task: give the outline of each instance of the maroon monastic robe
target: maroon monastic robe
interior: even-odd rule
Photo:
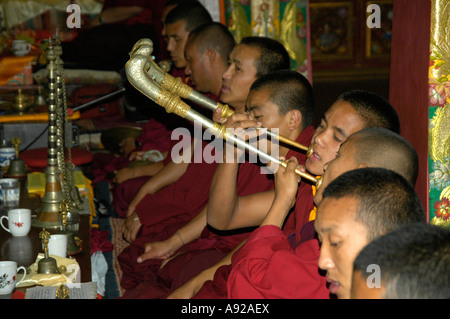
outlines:
[[[158,259],[154,259],[148,260],[141,264],[137,263],[137,259],[144,251],[144,246],[147,242],[158,241],[166,239],[186,224],[199,213],[206,203],[209,196],[209,188],[213,174],[210,174],[210,179],[208,183],[196,184],[198,187],[192,187],[193,183],[198,181],[200,177],[207,173],[199,164],[197,169],[187,180],[190,184],[191,194],[202,194],[197,197],[193,196],[192,201],[202,199],[202,204],[197,209],[184,211],[182,206],[177,210],[178,214],[174,214],[175,211],[166,211],[171,214],[165,219],[162,218],[164,211],[158,216],[158,222],[150,226],[145,228],[145,233],[141,235],[126,248],[119,256],[119,262],[123,271],[123,275],[121,283],[122,287],[129,290],[141,282],[145,277],[145,281],[153,284],[156,278],[160,275],[158,271],[162,260]],[[179,260],[183,259],[185,264],[193,259],[194,251],[202,252],[208,249],[213,251],[217,251],[217,258],[208,260],[208,262],[218,261],[224,253],[231,250],[246,236],[241,232],[232,235],[222,236],[205,228],[201,237],[197,240],[182,247],[178,252],[192,252],[192,254],[183,254],[175,258]],[[256,164],[245,162],[240,165],[238,181],[238,194],[242,196],[258,192],[269,190],[273,185],[273,180],[269,178],[271,175],[264,175],[260,173],[260,167]],[[169,199],[164,206],[178,206],[180,201],[189,197],[182,193],[179,200]],[[174,273],[178,273],[173,262],[174,267],[163,268],[168,278],[172,277]],[[193,202],[187,202],[185,208],[192,207]],[[214,164],[207,164],[202,166],[208,167]],[[217,168],[217,163],[213,165]],[[175,194],[175,191],[169,194]],[[127,294],[123,297],[127,298]]]
[[[300,241],[313,238],[314,230],[310,227],[309,219],[311,211],[314,209],[314,196],[312,186],[309,182],[302,182],[299,187],[296,198],[296,204],[293,209],[288,215],[282,229],[282,231],[292,247],[296,247]],[[227,281],[233,265],[227,265],[219,268],[216,272],[212,281],[207,281],[199,291],[194,298],[203,299],[212,299],[227,298]],[[300,230],[302,232],[302,236],[297,235]],[[289,152],[286,158],[290,157]]]
[[[260,227],[252,233],[245,245],[233,255],[231,271],[227,283],[227,297],[233,299],[281,298],[286,299],[328,299],[330,295],[325,277],[319,273],[318,260],[320,252],[318,241],[314,239],[303,241],[293,249],[287,237],[278,227],[270,225]]]
[[[311,229],[310,222],[308,222],[310,213],[314,207],[312,186],[308,183],[302,182],[297,193],[296,204],[292,212],[287,217],[282,230],[285,238],[292,247],[295,247],[302,241],[314,238],[314,229]],[[214,279],[206,282],[198,292],[194,298],[199,299],[212,299],[227,298],[227,283],[228,277],[232,269],[232,265],[227,265],[219,268],[214,275]],[[246,251],[247,244],[245,244],[239,251],[243,249]],[[300,236],[295,230],[298,229],[302,231]],[[233,256],[234,261],[236,258],[237,251]],[[245,254],[241,252],[238,256],[245,256]],[[262,251],[264,251],[263,245],[261,246]],[[254,290],[257,290],[256,285]],[[254,231],[259,231],[258,229]]]
[[[217,233],[206,227],[199,239],[183,247],[178,251],[183,253],[174,258],[159,271],[160,261],[149,261],[152,265],[146,273],[146,280],[135,288],[126,292],[123,298],[163,298],[205,269],[212,266],[224,257],[248,236],[251,233],[247,230],[222,233]],[[262,178],[259,172],[260,168],[253,164],[249,163],[243,163],[240,168],[237,185],[239,196],[260,192],[267,190],[273,187],[272,180],[265,190],[264,180],[258,181]],[[296,141],[304,145],[309,145],[311,139],[314,131],[312,126],[305,129]],[[306,159],[306,155],[290,150],[286,157],[296,156],[300,163],[304,164]],[[243,188],[244,184],[255,185],[252,187],[247,187],[247,191],[239,191]],[[245,165],[247,165],[249,174],[246,174]],[[142,281],[142,275],[137,277]],[[131,256],[136,258],[140,255],[135,255]],[[252,171],[256,171],[255,175]],[[123,284],[122,286],[127,289]]]
[[[141,151],[156,150],[162,153],[170,151],[172,146],[171,135],[173,128],[173,126],[179,124],[179,117],[172,114],[167,116],[158,116],[155,118],[150,118],[146,124],[142,127],[142,132],[140,136],[136,138],[138,145],[134,151]],[[94,185],[100,181],[105,180],[111,183],[112,179],[110,176],[112,172],[125,168],[130,164],[129,154],[119,156],[116,154],[98,153],[100,154],[95,154],[92,166],[93,182]],[[181,78],[183,82],[189,85],[189,79],[185,76],[184,69],[174,69],[170,72],[172,76]],[[149,99],[149,107],[155,107],[159,108],[160,106],[151,104]],[[162,114],[157,112],[155,113]]]
[[[131,179],[123,182],[118,185],[115,185],[112,191],[113,195],[113,203],[114,209],[118,216],[125,219],[127,211],[129,205],[142,185],[152,177],[150,176],[144,176]],[[146,133],[143,130],[143,134],[140,136],[138,141],[142,144],[141,147],[146,150],[153,149],[160,150],[157,148],[150,148],[153,133]],[[169,138],[169,145],[165,149],[169,152],[163,162],[164,167],[172,160],[171,154],[174,146],[176,146],[179,140],[171,139],[172,131],[170,131]],[[180,118],[183,122],[177,122],[181,127],[186,128],[195,136],[195,132],[192,125]],[[211,111],[199,105],[195,105],[196,110],[205,116]],[[218,102],[221,98],[212,94],[205,94],[206,97]],[[140,206],[147,210],[146,202]],[[154,130],[148,128],[147,132],[153,132]],[[207,145],[204,141],[203,148]],[[216,168],[210,167],[211,170]],[[203,181],[199,181],[199,183],[203,183]],[[139,214],[140,218],[143,214]],[[206,178],[208,173],[205,173]],[[162,135],[165,132],[161,132]]]

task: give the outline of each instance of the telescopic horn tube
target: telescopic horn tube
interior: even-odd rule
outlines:
[[[231,141],[266,160],[279,164],[285,167],[286,163],[260,150],[237,136],[226,130],[226,127],[207,118],[194,110],[187,104],[182,101],[180,97],[173,94],[159,87],[157,83],[151,79],[147,71],[150,63],[149,58],[146,56],[135,52],[129,61],[125,64],[125,69],[128,80],[136,89],[159,105],[165,108],[168,113],[174,113],[193,122],[200,122],[205,129],[210,129],[213,134],[226,140]],[[297,174],[315,183],[320,180],[314,177],[309,174],[296,170]]]
[[[147,57],[149,62],[147,72],[152,78],[152,79],[158,83],[161,88],[181,97],[203,106],[213,111],[215,111],[219,106],[221,109],[221,117],[226,118],[230,117],[234,112],[229,106],[216,102],[191,88],[191,87],[182,82],[181,78],[176,78],[165,72],[155,63],[152,56],[153,46],[153,42],[147,38],[142,38],[133,47],[130,55],[141,54]],[[293,141],[269,130],[266,130],[267,134],[276,139],[286,144],[290,145],[307,152],[308,158],[312,152],[312,148]]]

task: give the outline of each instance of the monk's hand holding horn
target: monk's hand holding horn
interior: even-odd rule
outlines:
[[[273,225],[282,228],[285,219],[296,202],[296,196],[300,179],[300,176],[295,172],[300,166],[296,158],[292,157],[287,161],[282,156],[279,160],[286,165],[277,165],[278,169],[275,175],[275,195],[271,206],[266,216],[260,226],[269,225]],[[272,161],[269,165],[275,164]]]
[[[241,113],[231,115],[223,124],[228,133],[235,135],[243,140],[255,145],[255,138],[257,138],[259,133],[254,128],[261,128],[262,124],[251,117],[247,114]],[[245,152],[245,148],[240,145],[234,145],[234,141],[227,141],[226,146],[224,153],[224,161],[229,163],[231,161],[235,161],[242,162],[242,156]]]
[[[286,160],[282,157],[279,159],[287,165],[279,165],[278,170],[275,174],[275,195],[276,199],[284,201],[289,204],[289,208],[293,207],[296,200],[296,196],[298,188],[301,178],[295,171],[297,169],[301,169],[302,167],[298,162],[297,157],[292,157]]]
[[[225,123],[228,119],[228,117],[223,117],[222,114],[222,109],[219,107],[215,109],[213,113],[213,117],[212,118],[214,122],[221,124],[225,124]]]

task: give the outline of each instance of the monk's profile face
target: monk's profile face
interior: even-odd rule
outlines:
[[[258,49],[241,44],[237,44],[230,54],[228,69],[223,74],[222,78],[221,101],[234,107],[237,113],[243,113],[244,109],[251,86],[256,79],[257,71],[255,65],[255,61],[260,57],[260,52]]]
[[[359,200],[352,197],[343,197],[341,198],[324,198],[318,207],[317,216],[314,225],[320,244],[320,254],[318,262],[319,268],[326,271],[326,276],[329,287],[331,293],[336,295],[340,299],[350,299],[353,265],[354,261],[359,253],[369,241],[368,231],[365,225],[360,221],[355,218],[359,208]]]
[[[350,103],[342,100],[338,100],[331,106],[322,119],[320,124],[316,129],[315,133],[312,139],[313,147],[313,153],[307,160],[305,166],[310,173],[317,175],[324,175],[324,165],[335,158],[341,145],[351,134],[364,128],[364,123],[362,119],[357,113]]]
[[[324,165],[324,173],[322,176],[322,185],[318,188],[314,197],[314,201],[316,205],[319,205],[322,199],[322,195],[324,190],[328,184],[340,175],[348,171],[358,168],[359,164],[354,161],[356,151],[354,142],[357,138],[353,134],[343,143],[342,143],[337,154],[336,158],[329,162]]]
[[[165,38],[167,45],[167,50],[170,54],[171,59],[174,64],[176,68],[185,68],[186,62],[184,55],[184,49],[189,33],[189,32],[185,30],[186,22],[184,19],[165,25]]]

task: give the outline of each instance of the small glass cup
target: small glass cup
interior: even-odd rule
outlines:
[[[20,194],[20,184],[18,180],[13,178],[2,178],[0,181],[0,198],[2,202],[4,207],[7,209],[15,208],[19,206]]]

